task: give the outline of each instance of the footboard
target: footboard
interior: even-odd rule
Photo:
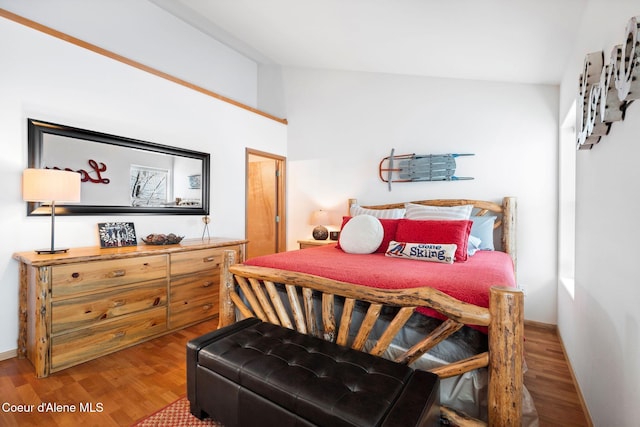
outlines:
[[[462,302],[431,288],[417,288],[398,290],[378,289],[341,282],[312,275],[268,268],[236,264],[234,251],[226,251],[220,287],[220,327],[235,323],[238,312],[241,318],[257,317],[264,321],[280,325],[363,351],[368,337],[385,306],[398,308],[397,312],[369,353],[381,356],[417,307],[430,307],[448,318],[442,324],[397,358],[397,362],[410,364],[465,325],[488,326],[488,351],[432,370],[443,379],[487,366],[489,376],[488,399],[488,426],[516,426],[521,424],[522,412],[523,365],[523,293],[517,289],[496,287],[491,289],[489,309]],[[485,424],[446,407],[441,407],[442,415],[454,425],[465,426],[477,426]],[[354,306],[365,302],[366,313],[357,326],[353,320]],[[321,313],[317,313],[312,299],[321,298]],[[342,305],[340,317],[336,316],[336,301],[339,296]],[[278,292],[275,284],[282,284],[286,292]]]

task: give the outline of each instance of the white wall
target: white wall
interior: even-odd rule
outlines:
[[[556,256],[558,87],[508,84],[364,73],[337,72],[288,68],[284,70],[285,94],[289,124],[288,134],[289,248],[296,247],[296,239],[309,238],[312,227],[307,223],[311,211],[321,208],[333,211],[338,218],[346,212],[348,198],[357,197],[363,205],[435,198],[476,198],[501,202],[503,196],[516,196],[518,200],[518,281],[526,287],[525,314],[527,319],[550,323],[556,323]],[[456,175],[475,177],[472,181],[400,183],[393,184],[391,193],[378,176],[378,164],[394,147],[399,154],[475,153],[474,157],[458,158]]]
[[[148,0],[110,0],[106,1],[68,0],[0,0],[0,7],[49,27],[162,71],[250,106],[257,108],[258,67],[256,63],[173,16]]]
[[[612,124],[610,133],[590,151],[576,152],[576,229],[575,300],[562,287],[558,288],[558,326],[564,344],[595,426],[637,426],[640,418],[640,363],[640,291],[637,268],[637,241],[640,234],[635,223],[635,215],[640,209],[640,203],[636,194],[640,176],[637,163],[640,153],[638,138],[640,134],[640,106],[637,101],[628,108],[625,121]],[[588,5],[575,49],[564,76],[561,88],[560,117],[564,116],[577,94],[577,84],[586,53],[604,50],[606,64],[613,46],[626,42],[626,25],[632,16],[640,15],[637,1],[592,1]]]
[[[13,252],[30,250],[47,246],[50,230],[50,219],[45,217],[26,217],[26,207],[21,198],[21,172],[27,165],[27,117],[39,119],[91,130],[211,153],[211,235],[244,238],[244,160],[246,147],[286,155],[286,126],[274,121],[190,90],[0,17],[0,56],[2,63],[0,70],[0,161],[2,240],[0,248],[0,353],[15,349],[18,329],[18,263],[11,258]],[[107,221],[133,221],[139,237],[155,232],[173,232],[190,237],[201,237],[203,225],[200,216],[75,216],[56,218],[56,242],[61,246],[90,246],[99,244],[96,223]]]

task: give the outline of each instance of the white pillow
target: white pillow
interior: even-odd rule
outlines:
[[[379,220],[375,217],[370,215],[359,215],[351,218],[343,227],[340,233],[339,242],[340,247],[347,253],[358,254],[369,254],[375,252],[380,245],[383,239],[384,233],[383,227]]]
[[[418,243],[410,243],[391,241],[385,255],[390,257],[394,257],[442,263],[453,264],[455,255],[457,248],[457,244],[440,244]]]
[[[350,215],[353,217],[360,215],[369,215],[373,216],[377,218],[386,219],[394,219],[403,218],[405,214],[405,208],[381,209],[372,209],[364,208],[358,205],[352,205],[350,208]]]
[[[410,203],[406,203],[406,218],[416,220],[469,220],[473,209],[473,204],[447,207],[449,206],[429,206]]]

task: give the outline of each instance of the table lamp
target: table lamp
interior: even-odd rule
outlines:
[[[328,237],[328,231],[325,225],[330,223],[329,215],[328,211],[319,210],[312,212],[310,223],[315,226],[312,234],[315,240],[326,240]]]
[[[69,248],[62,248],[58,249],[54,247],[55,221],[55,202],[80,202],[81,175],[76,172],[51,169],[40,169],[30,168],[24,170],[22,182],[23,186],[22,192],[24,201],[39,202],[50,204],[51,210],[51,248],[36,250],[37,254],[54,254],[67,252]]]

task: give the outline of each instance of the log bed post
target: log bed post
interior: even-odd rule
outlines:
[[[517,273],[517,258],[516,235],[516,217],[517,203],[515,197],[504,197],[503,200],[502,224],[503,222],[502,235],[502,250],[511,256],[514,266],[514,273]]]
[[[219,321],[218,328],[220,328],[231,324],[235,322],[235,306],[230,296],[235,284],[233,274],[231,274],[229,270],[230,266],[236,263],[236,252],[233,250],[225,250],[223,257],[223,267],[221,270],[220,284],[221,282],[221,291],[219,297]]]
[[[491,320],[489,326],[489,359],[488,418],[488,425],[494,427],[511,427],[521,425],[522,413],[523,371],[524,358],[523,354],[524,318],[524,293],[517,289],[501,287],[493,287],[490,291],[490,310]]]

